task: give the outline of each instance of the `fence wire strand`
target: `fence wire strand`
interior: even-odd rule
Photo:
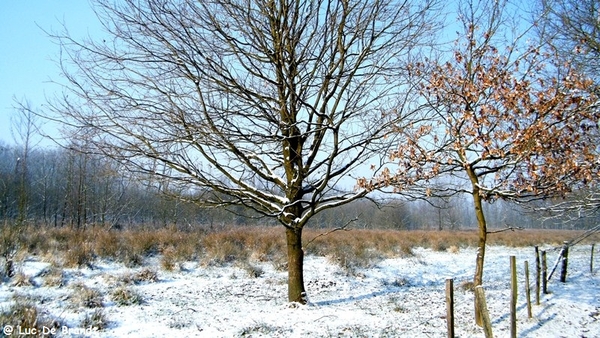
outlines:
[[[600,224],[588,230],[579,236],[575,238],[568,242],[568,246],[573,246],[579,243],[588,237],[598,232],[600,232]]]

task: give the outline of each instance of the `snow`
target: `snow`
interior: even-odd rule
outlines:
[[[250,277],[243,265],[235,263],[221,267],[207,267],[195,262],[184,262],[179,271],[169,272],[159,269],[159,256],[147,258],[143,267],[131,269],[110,261],[96,261],[92,268],[65,269],[67,287],[43,287],[43,272],[50,266],[32,257],[17,265],[18,271],[33,278],[34,285],[17,287],[4,282],[0,288],[0,307],[7,310],[14,294],[27,295],[36,300],[36,305],[51,317],[58,319],[62,326],[77,329],[87,309],[77,309],[68,305],[68,299],[73,291],[68,285],[80,282],[103,293],[104,311],[109,321],[108,327],[88,335],[94,337],[157,337],[161,336],[208,337],[446,337],[445,280],[453,277],[455,288],[455,331],[457,337],[484,337],[483,330],[473,323],[473,292],[462,290],[461,283],[472,280],[475,264],[476,248],[462,248],[456,252],[438,252],[417,247],[410,257],[386,259],[368,269],[344,270],[324,257],[310,256],[305,257],[305,282],[309,299],[308,306],[287,302],[286,271],[276,271],[270,263],[250,262],[264,272],[260,277]],[[589,273],[590,246],[580,245],[570,249],[567,283],[560,283],[557,270],[549,284],[550,295],[542,295],[541,304],[536,306],[532,287],[533,319],[527,319],[524,284],[524,261],[529,260],[532,286],[535,279],[535,257],[533,248],[489,247],[486,253],[484,286],[495,337],[510,337],[510,292],[509,255],[515,255],[519,272],[519,291],[517,327],[519,337],[600,337],[600,277]],[[129,287],[142,295],[144,301],[141,305],[117,306],[109,297],[119,277],[149,267],[157,270],[158,282],[143,282]],[[548,259],[553,260],[559,251],[549,251]]]

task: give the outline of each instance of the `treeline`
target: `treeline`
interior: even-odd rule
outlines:
[[[476,229],[477,225],[471,201],[466,196],[457,196],[445,201],[404,201],[400,199],[389,199],[376,203],[365,200],[360,200],[340,207],[333,210],[328,210],[318,215],[312,220],[312,226],[329,228],[341,226],[347,224],[354,228],[380,229],[423,230],[453,230]],[[491,204],[484,204],[490,231],[495,231],[509,228],[579,230],[589,229],[597,225],[600,220],[600,216],[580,218],[575,215],[556,215],[546,214],[505,201],[499,200]],[[554,203],[547,201],[543,203]]]
[[[206,208],[165,195],[169,187],[160,182],[145,181],[129,174],[115,161],[95,155],[84,154],[71,149],[39,148],[33,150],[18,146],[0,145],[0,219],[3,223],[34,224],[49,226],[81,228],[91,224],[115,228],[145,225],[156,227],[175,225],[182,227],[202,226],[212,228],[236,225],[276,225],[275,220],[262,218],[250,210],[237,206],[233,209]],[[457,197],[449,200],[407,201],[399,199],[361,200],[320,213],[311,220],[311,226],[317,228],[329,228],[347,226],[354,228],[416,229],[462,229],[476,227],[469,200]],[[598,223],[598,218],[580,220],[575,223],[566,223],[560,218],[544,218],[507,202],[499,201],[493,204],[487,205],[490,225],[494,228],[518,227],[529,228],[587,228]]]
[[[205,213],[198,213],[197,209],[191,205],[164,198],[159,194],[161,187],[150,182],[143,183],[124,174],[118,163],[101,157],[81,153],[67,149],[49,149],[43,148],[27,151],[21,147],[1,146],[0,151],[0,219],[20,223],[24,222],[56,226],[82,227],[89,224],[101,224],[114,227],[138,224],[151,224],[156,225],[183,222],[195,223],[207,221]]]

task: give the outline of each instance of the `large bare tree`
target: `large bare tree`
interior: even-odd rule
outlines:
[[[403,83],[406,65],[421,46],[430,46],[437,19],[433,0],[411,1],[301,0],[226,0],[204,1],[129,0],[121,1],[98,0],[94,2],[96,12],[106,31],[104,38],[77,40],[67,33],[54,34],[62,47],[62,66],[68,82],[64,96],[52,102],[53,110],[69,128],[69,137],[84,139],[89,151],[100,151],[125,163],[135,172],[157,176],[182,185],[198,203],[222,206],[244,205],[266,216],[276,218],[284,226],[287,240],[289,301],[306,302],[303,275],[302,230],[312,216],[323,210],[347,203],[365,195],[367,190],[352,190],[353,180],[342,190],[344,181],[373,158],[385,152],[393,137],[389,135],[389,126],[409,117],[402,111],[410,88]],[[207,188],[214,193],[200,195]]]

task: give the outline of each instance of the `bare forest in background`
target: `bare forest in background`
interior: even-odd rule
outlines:
[[[135,229],[141,227],[161,228],[176,225],[179,229],[195,228],[216,229],[233,226],[278,226],[275,220],[261,217],[251,210],[240,206],[233,212],[220,208],[202,207],[175,199],[172,195],[185,192],[168,191],[170,187],[158,182],[145,181],[125,173],[119,165],[110,159],[66,149],[36,148],[25,154],[23,146],[4,145],[0,145],[0,219],[3,224],[24,224],[42,226],[83,228],[94,225],[117,229],[124,228]],[[345,226],[360,229],[434,230],[456,230],[475,229],[476,225],[468,199],[459,196],[448,199],[409,201],[382,196],[380,200],[362,199],[347,205],[325,211],[311,219],[310,228],[333,228]],[[549,214],[522,209],[519,205],[508,202],[498,201],[486,206],[491,228],[521,227],[527,229],[587,229],[597,224],[598,217],[589,217],[570,221],[568,215],[553,217]]]

